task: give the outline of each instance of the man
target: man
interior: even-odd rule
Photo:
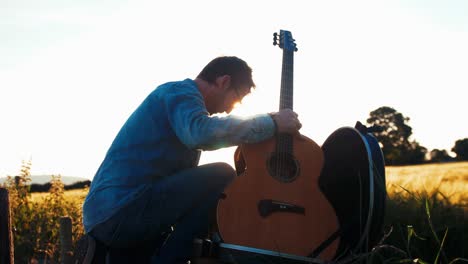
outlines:
[[[261,114],[247,118],[241,118],[230,115],[223,117],[211,115],[216,113],[231,112],[235,104],[240,102],[255,86],[252,77],[252,70],[244,61],[236,57],[218,57],[211,61],[200,73],[197,78],[163,84],[153,91],[132,114],[123,126],[114,140],[92,182],[90,190],[83,207],[83,219],[85,231],[98,240],[113,248],[124,248],[156,240],[162,232],[173,226],[174,230],[152,260],[153,263],[174,263],[189,259],[193,239],[207,228],[210,212],[216,207],[217,201],[224,189],[236,176],[234,169],[226,163],[215,163],[198,166],[201,150],[212,150],[242,144],[259,142],[274,136],[276,132],[293,134],[298,132],[301,126],[296,114],[290,109],[268,114]]]

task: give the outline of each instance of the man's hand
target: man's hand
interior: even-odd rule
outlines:
[[[299,135],[299,130],[302,126],[302,125],[298,119],[298,114],[293,111],[294,110],[288,109],[283,109],[278,112],[276,112],[270,113],[271,118],[272,117],[276,124],[277,128],[277,133],[286,133],[294,135],[297,134]]]

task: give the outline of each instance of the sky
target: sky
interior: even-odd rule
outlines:
[[[161,83],[195,77],[212,58],[224,55],[239,56],[251,66],[257,87],[232,114],[245,116],[278,110],[282,53],[278,47],[272,45],[273,33],[283,29],[291,32],[299,50],[294,55],[294,108],[303,124],[302,133],[321,145],[331,133],[342,127],[353,126],[358,121],[365,122],[370,112],[382,106],[390,106],[410,119],[409,124],[413,129],[412,138],[428,149],[445,149],[450,152],[456,140],[468,137],[466,92],[468,84],[468,1],[397,0],[313,1],[255,1],[240,0],[236,1],[208,0],[189,1],[53,0],[1,0],[0,8],[0,177],[17,174],[23,160],[32,160],[32,174],[58,174],[92,179],[114,137],[127,118],[148,94]],[[232,164],[233,148],[202,153],[201,163],[224,161]]]

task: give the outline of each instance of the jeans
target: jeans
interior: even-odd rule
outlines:
[[[134,247],[139,245],[150,246],[154,245],[152,252],[158,252],[151,257],[151,263],[173,263],[179,260],[188,260],[190,257],[194,238],[201,235],[209,229],[209,220],[225,187],[235,178],[236,174],[233,168],[225,163],[212,163],[185,170],[157,181],[151,187],[109,219],[93,228],[89,234],[112,248],[123,248]],[[172,226],[173,230],[163,245],[158,249],[159,245],[155,241],[159,240],[162,232],[167,230]]]

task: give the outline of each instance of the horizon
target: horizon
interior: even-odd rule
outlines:
[[[286,4],[275,1],[264,3],[241,1],[226,4],[222,9],[216,0],[163,2],[144,1],[96,3],[89,1],[70,4],[48,0],[38,3],[26,0],[0,3],[0,30],[6,41],[0,42],[0,125],[0,177],[17,173],[23,160],[32,160],[31,174],[72,175],[92,179],[113,139],[127,118],[148,94],[162,83],[195,77],[210,60],[220,55],[233,55],[243,59],[252,67],[256,88],[232,114],[244,116],[278,110],[282,52],[272,45],[273,34],[281,29],[291,31],[299,50],[294,55],[294,107],[303,125],[301,132],[321,145],[332,132],[343,126],[353,127],[356,121],[366,122],[370,112],[382,106],[390,106],[410,119],[408,123],[414,130],[411,138],[430,151],[434,149],[446,150],[450,155],[456,140],[468,137],[466,98],[462,96],[468,85],[468,15],[468,1],[373,1],[369,0],[328,2],[313,2],[291,1]],[[223,150],[204,152],[199,164],[224,160],[232,165],[232,147]]]
[[[42,175],[30,175],[31,179],[31,183],[29,184],[43,184],[49,182],[46,178],[52,178],[52,176],[59,176],[57,175],[46,175],[40,174]],[[81,181],[82,178],[84,182],[86,180],[90,180],[90,179],[83,177],[78,176],[74,176],[60,175],[61,178],[63,183],[65,184],[76,183],[74,182],[76,181],[71,182],[71,180],[78,180],[76,182]],[[12,177],[16,177],[20,175],[9,175],[8,176],[2,176],[0,178],[0,184],[4,183],[6,181],[7,177],[9,176]]]

